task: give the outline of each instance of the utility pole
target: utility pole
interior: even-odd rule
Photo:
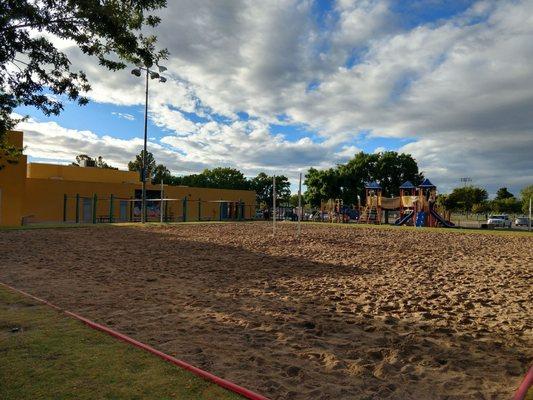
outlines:
[[[460,181],[464,183],[464,187],[466,187],[468,182],[472,182],[472,178],[470,177],[464,177],[460,178]]]
[[[273,179],[273,236],[275,236],[276,220],[276,178],[274,174]]]
[[[139,66],[130,72],[134,75],[140,78],[142,71],[146,71],[145,92],[145,102],[144,125],[144,133],[143,152],[141,174],[142,187],[141,206],[141,222],[145,224],[147,215],[146,210],[146,191],[147,169],[147,145],[148,113],[149,85],[149,79],[159,79],[159,82],[163,83],[167,81],[167,79],[159,74],[167,70],[167,68],[158,64],[159,73],[149,69],[153,66],[151,63],[144,66]]]
[[[302,214],[301,195],[302,175],[302,173],[300,173],[299,176],[299,180],[298,199],[298,235],[296,236],[300,237],[301,231],[301,224]]]
[[[529,196],[529,226],[528,231],[531,232],[531,196]]]
[[[160,223],[163,223],[164,221],[164,214],[163,216],[164,208],[164,203],[163,199],[164,195],[164,183],[162,178],[161,182],[160,197]]]
[[[147,131],[148,109],[148,104],[149,82],[149,70],[150,69],[146,68],[146,77],[145,100],[144,130],[143,158],[142,163],[142,188],[141,211],[141,222],[146,224],[146,215],[147,217],[146,208],[146,189],[147,157]]]

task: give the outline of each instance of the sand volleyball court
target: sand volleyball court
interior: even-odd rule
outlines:
[[[109,326],[172,355],[274,399],[510,399],[533,359],[533,235],[461,233],[446,231],[322,225],[303,225],[301,240],[295,239],[295,225],[280,223],[277,236],[273,239],[271,225],[264,223],[153,226],[120,226],[70,229],[43,229],[0,232],[0,280]]]

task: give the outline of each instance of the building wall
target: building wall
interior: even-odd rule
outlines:
[[[25,188],[26,165],[27,161],[26,155],[19,158],[16,163],[10,163],[5,154],[0,152],[0,226],[16,226],[21,224],[23,213],[23,203]],[[11,132],[8,136],[8,143],[22,149],[22,132]]]
[[[24,214],[30,216],[29,221],[33,223],[63,221],[65,211],[67,222],[76,222],[76,195],[78,195],[78,221],[83,222],[91,222],[95,193],[96,195],[96,216],[98,220],[106,220],[112,211],[114,221],[128,221],[133,214],[132,207],[134,203],[130,200],[135,199],[135,190],[141,190],[141,184],[126,184],[91,182],[68,181],[55,179],[27,179],[24,203]],[[187,199],[185,220],[190,221],[197,221],[199,212],[198,204],[201,199],[200,215],[202,220],[219,220],[221,216],[220,211],[220,201],[231,202],[241,202],[245,203],[243,218],[249,219],[253,217],[255,210],[255,193],[250,191],[211,189],[164,185],[164,198],[171,199],[165,209],[166,215],[172,221],[183,221],[184,199]],[[157,191],[157,198],[159,198],[160,185],[147,185],[147,191]],[[121,218],[121,201],[125,203],[126,209],[126,219]],[[84,211],[84,202],[86,207],[90,207],[91,217],[87,219],[87,210]],[[113,195],[113,210],[111,210],[111,195]],[[151,220],[157,220],[159,216],[152,216]],[[135,203],[140,209],[140,200]],[[65,195],[67,195],[66,210],[65,209]]]
[[[76,198],[78,198],[78,222],[92,222],[94,215],[97,220],[107,221],[111,214],[114,221],[127,221],[136,216],[140,220],[140,201],[133,202],[134,196],[140,197],[141,184],[137,172],[85,167],[33,163],[27,164],[27,158],[23,155],[16,164],[9,163],[0,153],[0,165],[5,165],[0,171],[0,226],[20,225],[23,218],[28,223],[76,221]],[[165,214],[170,221],[197,221],[200,216],[202,220],[215,220],[239,217],[249,219],[255,214],[255,192],[251,191],[214,189],[164,185],[164,198],[173,200],[165,201]],[[8,136],[9,143],[22,148],[23,140],[23,132],[11,132]],[[147,190],[152,191],[152,197],[160,198],[160,185],[147,185]],[[247,206],[237,215],[235,203],[243,203]],[[226,211],[221,214],[221,202],[229,203],[229,207],[225,203]],[[159,212],[150,217],[150,220],[159,220]],[[138,209],[137,215],[134,211],[134,204]],[[160,204],[154,202],[148,204]]]
[[[54,179],[70,181],[96,182],[105,183],[134,183],[139,182],[140,177],[138,172],[126,171],[88,167],[82,167],[67,165],[61,165],[37,163],[29,163],[27,170],[27,178],[36,179]]]

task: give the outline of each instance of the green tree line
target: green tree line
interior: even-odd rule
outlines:
[[[257,204],[264,205],[268,207],[272,207],[273,199],[272,189],[273,187],[273,177],[261,172],[256,177],[248,178],[240,171],[234,168],[226,167],[219,167],[211,169],[206,169],[200,173],[188,175],[178,176],[172,175],[169,169],[162,164],[157,163],[152,153],[147,152],[147,176],[154,185],[163,182],[170,185],[180,185],[194,187],[242,190],[252,190],[256,192],[256,198]],[[282,202],[288,202],[291,193],[289,180],[285,175],[276,176],[276,188],[278,200]],[[142,167],[143,151],[127,164],[130,171],[136,171],[140,173]]]
[[[377,181],[381,185],[385,196],[399,195],[399,188],[402,183],[408,180],[417,186],[423,179],[423,175],[419,171],[417,163],[411,155],[392,151],[387,151],[382,153],[370,154],[359,152],[345,164],[338,164],[336,167],[322,170],[310,168],[305,176],[305,184],[307,188],[305,195],[306,202],[312,206],[318,207],[323,199],[341,198],[345,204],[355,204],[359,195],[364,200],[364,187],[366,182]]]
[[[347,204],[356,204],[358,195],[364,200],[364,187],[366,182],[377,181],[381,185],[385,196],[399,196],[399,188],[402,183],[408,180],[417,186],[424,179],[423,175],[419,170],[416,161],[408,154],[389,151],[375,154],[358,153],[345,164],[338,164],[336,167],[322,170],[310,168],[306,174],[304,183],[307,187],[303,197],[303,203],[315,207],[320,206],[321,201],[339,197]],[[162,180],[165,184],[212,188],[244,190],[254,190],[257,195],[257,203],[268,207],[272,207],[272,177],[263,172],[252,178],[248,178],[238,169],[227,167],[206,169],[200,173],[180,176],[173,175],[165,165],[157,163],[152,153],[147,151],[147,177],[154,184],[159,184]],[[495,198],[489,201],[487,191],[482,187],[468,186],[455,188],[450,194],[439,195],[437,199],[438,204],[453,212],[460,212],[484,214],[489,213],[506,213],[513,214],[528,211],[529,199],[533,194],[533,184],[524,188],[518,198],[505,187],[499,189]],[[297,194],[291,194],[289,180],[285,175],[276,176],[276,189],[279,201],[295,207],[298,203]],[[117,169],[108,164],[100,156],[95,158],[82,154],[77,156],[75,165],[79,165],[82,160],[87,160],[92,167]],[[141,171],[143,151],[127,164],[130,171]]]
[[[495,199],[489,200],[487,191],[483,188],[474,186],[468,186],[455,188],[449,195],[439,195],[437,201],[441,205],[447,209],[454,212],[461,212],[478,214],[499,213],[512,214],[523,213],[527,213],[529,208],[529,200],[533,195],[533,185],[529,185],[521,190],[519,199],[514,195],[505,187],[498,189]]]

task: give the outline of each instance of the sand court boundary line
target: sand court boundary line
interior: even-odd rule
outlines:
[[[0,285],[24,296],[46,305],[54,309],[80,321],[92,329],[103,332],[126,343],[148,352],[160,358],[192,373],[219,386],[244,397],[250,400],[271,400],[266,397],[227,380],[219,377],[167,354],[160,351],[144,343],[138,341],[126,335],[105,326],[97,323],[82,316],[64,309],[48,301],[16,288],[0,281]]]

